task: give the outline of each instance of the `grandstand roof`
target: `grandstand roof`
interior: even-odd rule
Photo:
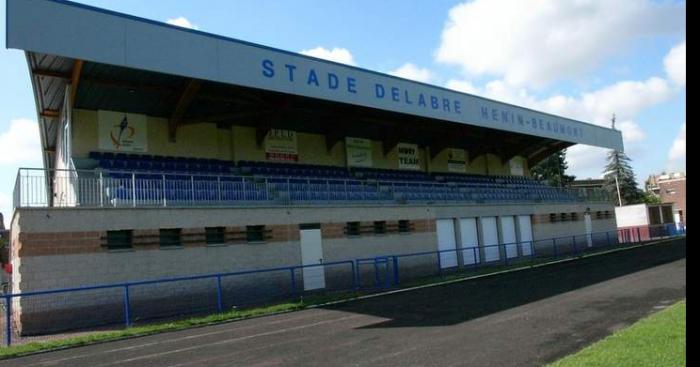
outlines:
[[[330,147],[347,135],[387,141],[385,149],[391,149],[398,141],[408,141],[431,147],[431,155],[447,147],[468,147],[471,152],[494,152],[504,159],[520,154],[535,162],[558,150],[578,143],[619,150],[623,149],[622,135],[619,131],[439,87],[278,49],[61,0],[7,0],[7,47],[25,50],[30,69],[40,123],[46,166],[51,167],[57,124],[68,84],[74,86],[68,100],[76,108],[126,111],[169,118],[172,136],[179,125],[207,121],[222,125],[247,124],[259,128],[259,140],[269,128],[284,128],[324,134]]]

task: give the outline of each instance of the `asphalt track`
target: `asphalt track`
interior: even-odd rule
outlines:
[[[490,277],[404,292],[326,307],[188,330],[70,349],[1,361],[0,366],[72,366],[76,367],[129,366],[393,366],[539,366],[556,360],[685,297],[686,291],[685,239],[672,244],[648,246],[632,250]]]

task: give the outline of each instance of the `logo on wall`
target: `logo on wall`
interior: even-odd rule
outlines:
[[[147,143],[146,118],[144,115],[130,114],[108,111],[98,111],[99,139],[99,148],[103,150],[138,152],[145,152],[147,149]]]

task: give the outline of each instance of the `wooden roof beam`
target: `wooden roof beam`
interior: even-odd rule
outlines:
[[[177,129],[180,125],[189,107],[195,96],[201,87],[202,81],[195,79],[190,79],[183,90],[170,118],[168,123],[169,129],[169,138],[171,142],[175,142]]]

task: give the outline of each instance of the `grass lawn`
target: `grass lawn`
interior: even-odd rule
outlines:
[[[577,353],[564,358],[549,366],[551,367],[602,366],[632,366],[636,367],[645,366],[686,366],[686,302],[682,301],[670,307],[641,320],[626,329],[621,330],[606,338],[584,349]]]

